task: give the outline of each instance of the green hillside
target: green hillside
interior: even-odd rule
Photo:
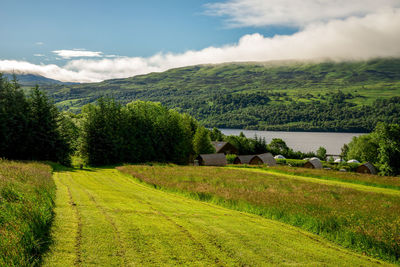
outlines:
[[[399,124],[400,112],[400,59],[378,59],[369,61],[336,63],[332,62],[315,63],[290,61],[284,62],[252,63],[236,63],[194,66],[175,69],[160,73],[154,73],[123,79],[109,80],[99,83],[72,85],[56,85],[42,87],[47,90],[61,108],[65,110],[78,111],[83,105],[94,101],[101,96],[112,96],[125,103],[136,99],[158,101],[171,108],[176,108],[189,113],[209,127],[215,127],[278,130],[345,131],[370,132],[379,120]]]

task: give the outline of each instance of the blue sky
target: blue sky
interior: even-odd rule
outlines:
[[[0,59],[23,59],[38,63],[44,59],[33,55],[46,55],[51,62],[57,57],[51,51],[63,49],[84,49],[92,51],[100,51],[106,54],[124,56],[138,56],[147,57],[160,52],[172,52],[176,53],[188,50],[197,50],[210,46],[219,46],[235,42],[245,34],[258,32],[266,36],[272,36],[278,33],[288,33],[296,31],[295,27],[249,27],[233,28],[226,25],[222,17],[206,15],[207,10],[206,5],[213,2],[209,0],[127,1],[77,1],[73,0],[65,1],[2,1],[0,16],[5,23],[0,24],[0,35],[4,37],[0,43]]]
[[[86,82],[125,77],[156,71],[163,71],[171,68],[197,64],[231,62],[329,58],[337,60],[358,59],[386,56],[400,56],[400,0],[221,0],[115,1],[71,0],[35,1],[1,0],[0,5],[0,71],[15,71],[34,73],[61,80]]]

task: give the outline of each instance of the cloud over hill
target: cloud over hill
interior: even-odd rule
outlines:
[[[23,61],[9,60],[0,60],[0,71],[10,71],[15,70],[42,75],[56,80],[75,82],[94,82],[114,78],[121,78],[154,72],[191,65],[212,63],[301,59],[361,60],[379,57],[400,57],[400,2],[396,0],[383,0],[378,2],[370,0],[360,1],[346,1],[342,0],[330,1],[288,1],[233,0],[224,3],[208,5],[208,13],[214,15],[227,16],[227,22],[234,26],[296,25],[300,30],[292,35],[276,35],[272,37],[266,37],[257,33],[242,36],[236,43],[218,47],[208,47],[201,50],[188,51],[181,53],[159,53],[149,57],[120,57],[108,56],[99,51],[95,52],[79,50],[55,50],[59,55],[70,60],[64,65],[47,64],[38,65]],[[294,2],[298,4],[289,5]]]

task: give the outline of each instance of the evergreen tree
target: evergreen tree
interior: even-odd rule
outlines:
[[[14,79],[13,82],[9,82],[7,78],[3,77],[0,72],[0,157],[3,157],[11,159],[25,159],[26,155],[29,151],[26,142],[28,130],[28,113],[29,109],[27,101],[24,94],[20,88],[14,75]]]
[[[326,159],[326,152],[327,152],[325,148],[323,147],[319,147],[316,154],[317,154],[317,157],[321,160],[325,161]]]
[[[55,161],[66,165],[70,164],[70,158],[71,148],[66,137],[61,134],[59,126],[60,118],[60,114],[55,106],[44,93],[39,90],[38,86],[37,86],[31,90],[30,97],[28,100],[29,106],[29,126],[28,143],[27,148],[29,148],[29,158],[33,160],[46,160]]]
[[[194,136],[193,143],[194,150],[197,155],[202,154],[208,154],[215,153],[215,148],[212,146],[210,137],[208,132],[207,129],[201,126],[202,127],[198,127],[196,132]]]

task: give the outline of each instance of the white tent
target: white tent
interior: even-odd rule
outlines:
[[[346,162],[348,163],[360,163],[358,160],[352,159],[348,161]]]
[[[339,158],[340,159],[337,159],[333,162],[336,163],[340,163],[345,161],[343,160]]]
[[[277,155],[273,158],[278,159],[285,159],[285,157],[281,155]]]

